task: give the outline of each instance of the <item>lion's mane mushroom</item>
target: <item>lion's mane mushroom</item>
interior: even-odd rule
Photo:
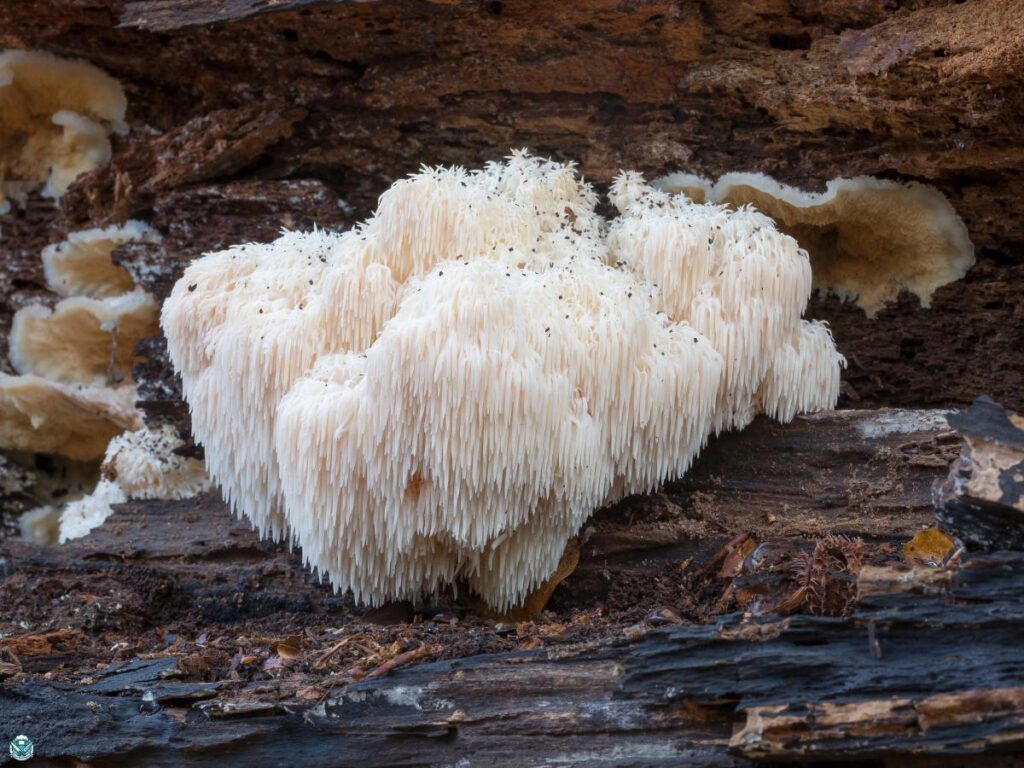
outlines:
[[[592,189],[567,166],[519,154],[478,171],[428,169],[391,187],[371,220],[344,235],[287,234],[273,244],[242,246],[206,256],[189,267],[164,306],[162,322],[212,475],[236,509],[276,537],[288,530],[309,563],[364,602],[415,597],[462,579],[499,611],[520,601],[555,570],[568,540],[595,508],[683,473],[714,429],[744,424],[759,410],[790,418],[795,411],[832,405],[841,360],[826,329],[799,320],[811,285],[805,253],[762,216],[669,200],[629,174],[617,184],[616,201],[625,212],[610,241]],[[672,249],[686,239],[662,218],[700,229],[725,230],[709,256]],[[630,237],[654,237],[659,244],[646,251]],[[655,274],[669,287],[664,297],[653,283]]]
[[[642,279],[660,288],[654,305],[674,320],[687,322],[707,338],[726,361],[716,409],[715,430],[745,427],[759,412],[790,420],[796,413],[830,407],[839,395],[841,359],[825,326],[800,319],[811,293],[812,274],[808,257],[793,238],[778,231],[768,217],[746,207],[734,212],[722,206],[696,204],[683,195],[670,196],[647,186],[637,174],[622,174],[611,187],[611,199],[622,215],[613,222],[609,235],[610,254]]]
[[[279,539],[285,532],[280,475],[273,446],[274,411],[281,398],[321,354],[366,350],[394,312],[405,281],[444,260],[486,257],[539,266],[567,250],[564,237],[580,240],[579,232],[596,232],[602,223],[594,211],[596,197],[588,186],[579,184],[571,168],[519,156],[510,163],[490,165],[485,172],[469,173],[462,169],[428,169],[413,178],[399,181],[381,197],[377,213],[363,225],[340,236],[319,232],[289,233],[271,244],[240,246],[207,256],[191,265],[164,305],[162,320],[171,357],[180,374],[192,414],[194,435],[207,447],[207,468],[235,509],[246,512],[260,531]],[[589,237],[586,248],[600,248],[600,240]],[[231,409],[234,418],[224,419],[225,408]],[[237,402],[251,406],[238,411]],[[575,228],[565,225],[573,216]]]
[[[930,186],[868,177],[840,178],[829,181],[824,192],[810,193],[780,183],[760,173],[727,173],[713,185],[699,177],[679,172],[654,181],[654,185],[664,192],[682,193],[694,200],[728,204],[736,208],[749,204],[772,218],[781,230],[791,235],[810,253],[816,287],[857,303],[871,317],[903,290],[914,293],[926,309],[936,288],[962,278],[974,263],[974,250],[966,227],[943,194]]]
[[[106,449],[99,482],[91,493],[66,505],[59,517],[59,543],[83,536],[104,522],[112,512],[112,505],[126,502],[131,499],[177,499],[191,497],[207,489],[210,483],[200,460],[179,456],[174,451],[184,445],[172,427],[165,425],[157,430],[145,428],[123,434],[111,440]]]
[[[75,177],[106,162],[111,155],[110,132],[125,130],[126,99],[119,82],[87,62],[65,60],[47,53],[18,50],[0,51],[0,208],[9,205],[4,198],[23,199],[29,191],[42,184],[44,196],[59,199]]]

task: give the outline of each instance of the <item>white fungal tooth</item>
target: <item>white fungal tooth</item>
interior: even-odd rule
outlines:
[[[190,266],[164,306],[162,322],[212,475],[236,510],[276,537],[287,530],[313,568],[364,602],[416,597],[462,579],[497,610],[519,602],[555,570],[567,542],[596,508],[684,473],[713,430],[742,426],[762,410],[784,419],[835,402],[841,360],[825,327],[800,320],[811,287],[807,255],[760,214],[697,204],[650,189],[638,174],[622,174],[611,193],[622,215],[609,226],[596,212],[597,196],[571,167],[517,153],[480,171],[428,168],[386,191],[374,216],[346,235],[288,233],[272,244],[241,246],[206,256]]]

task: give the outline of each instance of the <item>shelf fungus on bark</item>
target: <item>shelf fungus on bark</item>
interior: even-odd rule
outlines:
[[[52,310],[42,305],[32,305],[19,310],[14,317],[10,335],[9,354],[12,365],[18,373],[38,375],[53,381],[101,385],[120,383],[130,376],[134,343],[159,332],[157,306],[152,296],[138,289],[123,295],[102,299],[71,297],[58,302]]]
[[[64,298],[82,296],[97,299],[105,299],[129,293],[135,289],[135,282],[128,270],[112,262],[112,254],[117,247],[132,242],[158,243],[161,239],[160,234],[144,223],[131,219],[124,224],[72,232],[63,241],[47,246],[41,254],[48,289]]]
[[[11,376],[0,372],[0,446],[7,450],[55,454],[82,461],[101,458],[110,440],[125,430],[142,428],[141,417],[134,405],[134,389],[126,387],[114,389],[103,386],[91,386],[53,382],[34,375]]]
[[[744,426],[759,411],[783,418],[834,404],[842,361],[825,327],[800,320],[812,286],[807,254],[761,214],[693,204],[649,188],[636,174],[623,174],[611,195],[622,215],[610,225],[596,211],[597,195],[569,166],[518,154],[478,171],[432,168],[392,185],[370,220],[343,235],[288,233],[269,245],[244,245],[208,255],[190,265],[164,305],[162,322],[212,477],[236,510],[276,537],[291,536],[310,564],[363,602],[416,597],[462,581],[499,612],[517,604],[556,570],[567,544],[594,510],[628,494],[645,492],[684,472],[712,432]]]
[[[923,307],[929,307],[932,294],[937,288],[962,278],[976,261],[966,226],[943,194],[934,188],[918,183],[905,183],[870,177],[839,178],[828,181],[824,192],[812,193],[779,183],[766,175],[754,173],[727,173],[713,183],[696,175],[680,173],[657,179],[653,184],[665,192],[680,193],[699,201],[707,200],[736,207],[750,205],[773,219],[780,230],[793,236],[810,254],[815,287],[856,303],[872,318],[904,289],[918,297]]]
[[[120,83],[88,62],[61,59],[49,53],[19,50],[0,51],[0,210],[10,207],[9,198],[22,202],[29,192],[41,186],[44,197],[59,199],[76,177],[107,162],[111,154],[110,133],[125,131],[126,99]]]
[[[0,448],[39,453],[57,453],[74,459],[95,460],[102,457],[108,441],[124,430],[141,428],[141,416],[134,406],[135,388],[130,379],[134,343],[159,332],[157,305],[151,295],[134,285],[129,275],[111,262],[111,254],[117,245],[134,240],[159,238],[153,230],[137,221],[122,226],[72,233],[62,242],[45,249],[42,256],[48,287],[63,298],[52,308],[42,305],[25,306],[14,315],[9,341],[9,359],[18,376],[5,375],[0,383]],[[89,437],[78,443],[64,443],[65,438],[90,429]]]

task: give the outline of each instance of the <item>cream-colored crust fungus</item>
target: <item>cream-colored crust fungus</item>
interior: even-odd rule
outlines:
[[[8,50],[0,52],[0,209],[8,207],[7,197],[22,201],[28,192],[42,184],[44,196],[58,200],[76,176],[106,163],[111,156],[110,132],[125,130],[126,99],[120,84],[98,68],[86,62],[65,60],[44,52]]]
[[[162,324],[192,412],[194,435],[205,445],[209,471],[236,510],[275,537],[291,536],[310,564],[365,603],[420,596],[462,581],[498,611],[518,603],[556,569],[567,542],[596,508],[681,475],[714,430],[743,426],[759,411],[783,418],[834,404],[842,361],[825,327],[799,319],[812,286],[807,254],[761,214],[694,204],[653,190],[634,174],[623,174],[612,193],[622,216],[610,225],[596,213],[597,195],[569,166],[518,154],[478,171],[430,168],[388,189],[370,220],[343,235],[288,233],[272,244],[236,246],[192,263],[163,307]]]
[[[738,208],[748,204],[772,218],[780,229],[793,237],[810,253],[815,286],[847,300],[855,300],[871,318],[904,289],[916,295],[926,309],[932,295],[937,288],[962,278],[974,263],[974,251],[966,226],[940,191],[919,183],[904,183],[869,177],[841,178],[829,181],[824,192],[810,193],[782,184],[765,175],[752,173],[728,173],[713,184],[698,176],[678,172],[654,181],[654,185],[667,193],[681,193],[697,201],[708,200]]]

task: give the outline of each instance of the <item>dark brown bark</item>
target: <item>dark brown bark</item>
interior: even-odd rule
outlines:
[[[698,3],[374,2],[197,3],[180,1],[95,4],[70,1],[13,0],[0,9],[0,45],[44,49],[93,61],[122,80],[129,95],[131,132],[117,147],[113,164],[81,179],[66,199],[60,228],[51,229],[48,216],[15,214],[12,224],[25,233],[12,245],[30,256],[38,242],[57,237],[60,231],[135,215],[168,229],[183,228],[176,201],[242,177],[250,184],[316,179],[322,184],[274,206],[221,216],[213,209],[189,233],[147,253],[169,280],[203,248],[220,247],[247,231],[252,238],[267,238],[281,220],[337,226],[353,221],[339,208],[323,210],[320,195],[337,196],[357,217],[367,214],[388,183],[426,163],[480,164],[518,146],[579,163],[586,176],[603,185],[623,166],[655,174],[684,168],[713,177],[731,170],[757,170],[812,189],[832,177],[865,174],[924,181],[944,192],[967,223],[980,260],[966,279],[941,290],[929,312],[908,296],[869,323],[858,308],[823,299],[808,314],[830,321],[840,345],[851,361],[844,403],[853,406],[966,404],[984,392],[1013,407],[1024,405],[1024,300],[1018,290],[1024,192],[1019,171],[1023,125],[1021,16],[1014,0],[883,2]],[[15,262],[17,290],[38,290],[31,257]]]

